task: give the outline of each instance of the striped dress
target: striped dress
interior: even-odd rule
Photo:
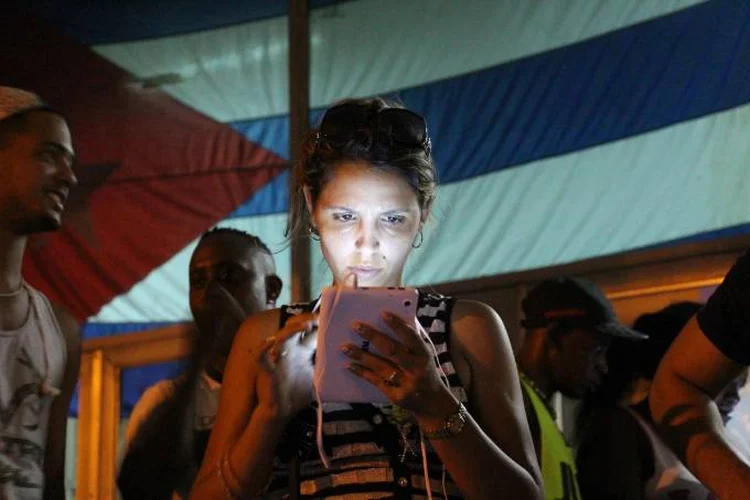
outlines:
[[[275,499],[290,498],[289,465],[291,458],[297,457],[300,481],[298,499],[366,500],[375,499],[427,499],[418,428],[408,417],[405,411],[391,405],[353,404],[325,404],[323,406],[323,442],[327,453],[331,460],[331,470],[327,469],[319,459],[316,441],[316,408],[314,404],[300,413],[287,428],[276,450],[272,475],[262,498]],[[420,290],[417,317],[436,347],[439,362],[447,376],[451,390],[456,398],[466,404],[467,397],[451,360],[448,344],[451,312],[455,299]],[[443,498],[443,466],[438,456],[426,440],[430,484],[434,498]],[[316,302],[282,307],[281,318],[282,326],[291,316],[312,310]],[[455,485],[446,471],[445,476],[445,490],[452,499],[461,498]]]

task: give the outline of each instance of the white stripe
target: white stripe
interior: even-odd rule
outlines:
[[[343,403],[325,403],[323,406],[324,413],[331,413],[341,411],[347,411],[352,409],[351,405]]]
[[[385,468],[389,467],[389,459],[387,456],[383,458],[363,461],[360,457],[354,457],[347,461],[347,459],[338,459],[334,465],[337,470],[345,470],[355,468],[362,468],[366,467],[371,468]],[[300,471],[303,476],[307,476],[316,475],[325,472],[330,472],[318,458],[305,461],[300,464]]]
[[[435,319],[430,326],[430,332],[433,333],[445,333],[446,331],[446,325],[444,321],[443,320]]]
[[[325,422],[323,428],[324,435],[340,435],[372,431],[372,427],[368,422],[361,420],[354,420],[343,421]]]
[[[448,376],[455,374],[456,372],[452,362],[446,362],[441,364],[441,367],[445,375]]]
[[[447,347],[447,343],[440,343],[435,345],[435,352],[438,356],[439,355],[448,351]]]
[[[433,317],[437,316],[438,312],[445,311],[447,306],[445,301],[441,301],[439,305],[435,306],[427,304],[417,310],[417,315],[422,316],[428,316]]]
[[[462,280],[554,265],[620,252],[704,232],[750,222],[750,183],[747,176],[750,153],[750,106],[747,105],[624,140],[447,185],[439,190],[432,221],[426,227],[424,245],[413,252],[405,270],[405,283],[414,286]],[[190,246],[125,294],[115,299],[95,318],[99,321],[174,321],[187,319],[187,272]],[[283,240],[285,214],[228,220],[228,224],[246,227],[273,247]],[[317,243],[311,245],[313,290],[319,290],[332,280]],[[289,252],[285,250],[276,256],[278,273],[289,284]],[[487,200],[479,205],[475,200]]]
[[[432,221],[426,225],[424,245],[413,252],[406,266],[404,283],[415,286],[468,279],[561,264],[625,251],[750,222],[750,139],[750,105],[740,107],[616,142],[443,186],[438,193]],[[316,288],[325,283],[325,274],[315,267],[312,282]]]
[[[364,484],[376,482],[393,482],[393,473],[391,469],[375,468],[354,470],[325,476],[311,480],[305,480],[300,483],[300,493],[304,495],[312,495],[323,489],[327,488],[353,484]]]
[[[384,453],[384,449],[383,449],[373,442],[366,442],[362,443],[353,443],[339,446],[333,448],[333,458],[346,458],[355,456],[379,454]]]
[[[450,388],[452,393],[459,401],[464,402],[464,403],[468,401],[468,397],[463,387],[458,386],[456,387],[452,387]]]
[[[463,0],[357,0],[314,10],[311,17],[311,107],[321,107],[344,97],[377,95],[467,73],[574,43],[696,5],[701,0],[620,1],[602,0],[577,0],[538,2]],[[181,83],[163,86],[163,90],[206,115],[227,122],[288,113],[288,74],[287,17],[281,17],[197,33],[136,42],[97,46],[96,52],[140,77],[174,74],[182,77]]]

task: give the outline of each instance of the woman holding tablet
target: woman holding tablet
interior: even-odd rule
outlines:
[[[419,291],[415,320],[385,311],[350,325],[353,341],[326,347],[345,354],[347,372],[341,376],[356,377],[378,388],[390,403],[320,404],[322,426],[318,425],[313,384],[317,328],[316,312],[319,301],[268,311],[248,319],[238,333],[227,363],[217,419],[191,498],[340,498],[353,499],[441,497],[456,498],[541,498],[541,482],[523,406],[515,362],[504,326],[496,313],[487,305]],[[316,133],[307,141],[304,159],[294,167],[288,234],[306,233],[318,239],[336,286],[401,287],[404,264],[413,250],[422,244],[422,232],[436,194],[436,176],[426,124],[422,116],[379,99],[345,101],[327,110]]]

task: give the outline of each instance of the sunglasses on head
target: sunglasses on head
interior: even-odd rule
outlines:
[[[416,113],[402,108],[387,108],[376,111],[354,103],[345,103],[330,108],[325,114],[316,135],[316,144],[324,142],[335,145],[342,145],[355,138],[364,127],[373,130],[373,142],[389,143],[393,145],[408,148],[422,148],[429,155],[431,151],[431,145],[424,118]]]

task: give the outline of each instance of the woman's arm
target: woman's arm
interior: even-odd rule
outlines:
[[[312,316],[302,314],[290,320],[284,328],[277,332],[280,311],[274,310],[249,318],[242,326],[235,339],[226,365],[216,422],[213,428],[202,466],[190,498],[225,498],[228,489],[237,496],[252,496],[264,487],[270,475],[275,448],[290,418],[305,404],[310,401],[305,398],[312,388],[296,390],[293,385],[301,380],[300,371],[309,364],[313,341],[298,342],[291,337],[303,329]],[[283,358],[277,352],[275,367],[266,366],[266,350],[281,337],[290,339],[290,348]]]
[[[469,364],[471,380],[461,380],[466,387],[470,387],[471,413],[460,432],[447,438],[430,440],[463,494],[468,498],[496,499],[499,491],[511,498],[541,498],[541,482],[523,406],[520,387],[509,341],[498,315],[486,305],[472,302],[458,302],[454,308],[452,318],[451,350],[454,363],[460,358]],[[447,418],[457,411],[459,404],[440,378],[433,355],[422,337],[413,324],[386,312],[383,319],[398,337],[397,341],[369,325],[358,323],[354,325],[354,330],[372,343],[382,356],[348,343],[342,349],[353,361],[348,369],[377,387],[395,404],[409,410],[422,428],[432,431],[443,428]]]
[[[471,301],[457,301],[452,312],[450,346],[454,360],[460,357],[468,363],[472,380],[461,382],[470,387],[469,396],[471,417],[460,434],[446,439],[432,440],[432,444],[460,489],[469,498],[496,498],[500,491],[510,498],[542,498],[541,478],[526,417],[516,365],[507,334],[501,320],[495,311],[483,303]],[[454,402],[436,403],[435,408],[445,408],[434,415],[415,414],[422,428],[433,429],[442,424]]]

